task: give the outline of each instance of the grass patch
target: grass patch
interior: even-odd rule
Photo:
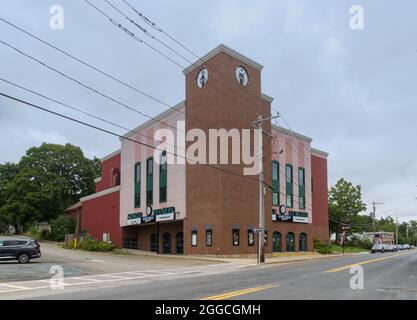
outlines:
[[[344,252],[347,253],[354,253],[369,252],[370,250],[365,248],[349,246],[345,246],[344,248]],[[334,253],[342,253],[343,251],[343,250],[342,246],[333,244],[333,245],[330,246],[330,250]]]

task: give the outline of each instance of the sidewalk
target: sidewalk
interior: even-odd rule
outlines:
[[[331,254],[323,255],[318,253],[310,252],[295,252],[293,253],[275,253],[270,257],[265,257],[265,264],[283,264],[297,262],[302,262],[311,261],[341,257],[346,256],[344,257],[358,255],[358,253],[335,254]],[[146,256],[159,256],[167,258],[185,259],[209,261],[214,262],[214,261],[227,263],[238,264],[240,265],[245,264],[256,264],[257,262],[256,257],[249,258],[237,257],[225,257],[207,256],[193,255],[189,256],[181,255],[159,255],[155,253],[146,251],[133,250],[127,249],[122,249],[121,252],[126,252],[133,255]]]

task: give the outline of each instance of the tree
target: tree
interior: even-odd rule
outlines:
[[[84,157],[83,153],[80,148],[70,144],[62,145],[44,143],[39,147],[30,148],[22,158],[19,164],[20,168],[30,168],[46,174],[53,174],[66,180],[66,191],[62,198],[65,208],[76,202],[82,197],[95,192],[95,187],[94,180],[96,177],[96,165],[93,164],[95,160],[91,160]]]
[[[335,232],[337,235],[341,230],[340,222],[347,220],[354,224],[362,224],[360,222],[366,222],[367,220],[366,216],[361,216],[358,214],[366,210],[366,204],[362,201],[361,186],[356,186],[342,178],[330,189],[329,196],[329,227],[331,233]]]
[[[19,166],[13,163],[7,162],[0,165],[0,233],[6,232],[10,222],[7,216],[2,209],[5,204],[6,204],[7,200],[6,190],[7,186],[13,179],[19,171],[18,167]]]
[[[26,226],[36,221],[48,221],[63,214],[65,209],[76,202],[82,197],[95,192],[95,186],[94,179],[98,176],[97,172],[100,168],[96,157],[92,160],[85,158],[80,148],[69,144],[64,145],[48,144],[44,143],[39,147],[34,147],[27,150],[26,154],[17,165],[5,164],[0,167],[0,228],[12,224],[15,228],[19,225]]]

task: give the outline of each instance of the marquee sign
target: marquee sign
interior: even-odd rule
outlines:
[[[146,206],[145,214],[141,212],[128,214],[128,218],[127,225],[133,225],[144,224],[154,222],[170,221],[175,220],[175,207],[170,207],[158,209],[154,209],[150,206]]]
[[[277,214],[275,209],[274,211],[273,209],[272,220],[275,221],[287,222],[302,223],[308,223],[308,213],[306,212],[293,211],[289,211],[284,214]],[[281,212],[285,212],[284,207],[286,210],[285,205]]]

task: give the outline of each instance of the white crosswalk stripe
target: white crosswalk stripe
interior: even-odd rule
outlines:
[[[215,274],[227,273],[237,271],[243,268],[257,266],[254,264],[231,264],[223,263],[221,264],[217,264],[198,266],[174,268],[152,269],[104,274],[91,275],[72,277],[66,277],[63,279],[64,287],[68,287],[86,285],[114,282],[121,282],[131,280],[138,280],[142,279],[146,280],[153,279],[174,279],[177,277],[196,276],[203,276]],[[4,283],[0,283],[0,294],[21,291],[45,289],[50,288],[50,279],[43,279],[41,280],[36,280]]]

